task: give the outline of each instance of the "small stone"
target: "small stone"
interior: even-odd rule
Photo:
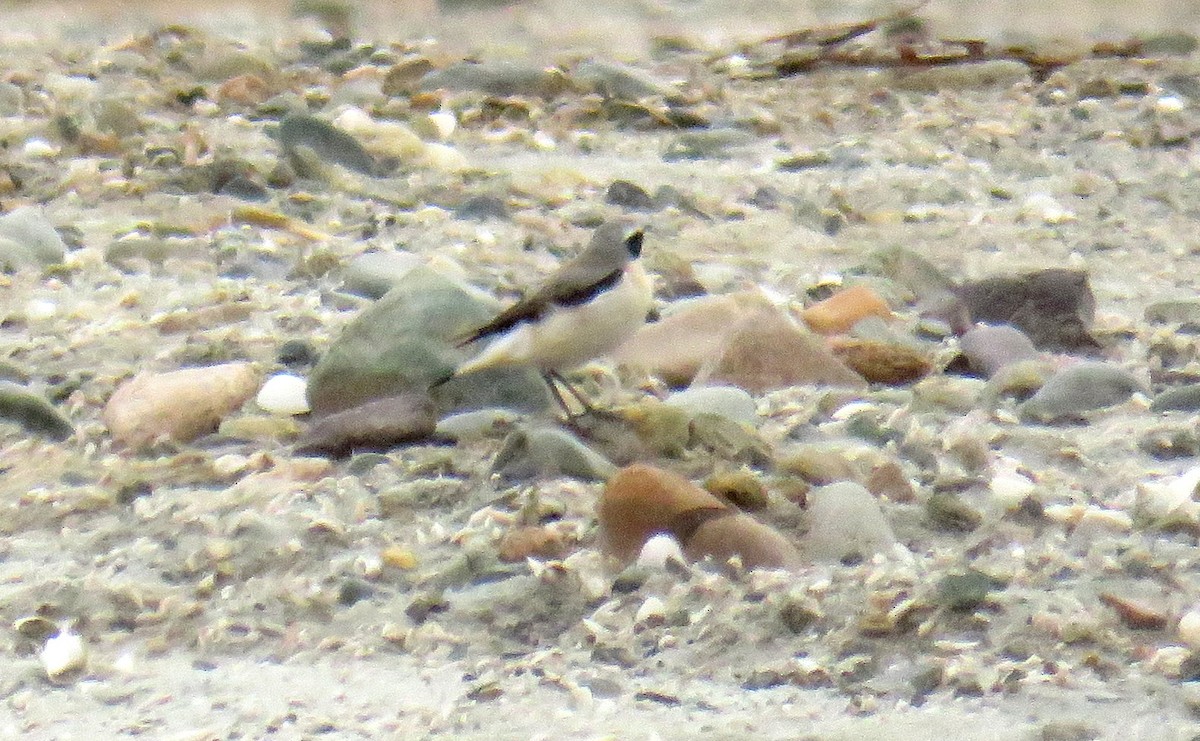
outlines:
[[[667,533],[657,533],[646,540],[637,557],[636,564],[641,567],[659,570],[665,569],[669,563],[673,561],[679,564],[687,564],[681,545],[675,537]]]
[[[438,421],[435,433],[438,437],[456,441],[460,441],[507,434],[522,418],[520,415],[507,409],[497,408],[486,408],[450,415]]]
[[[1154,412],[1177,411],[1191,412],[1200,410],[1200,383],[1191,385],[1168,389],[1156,396],[1150,407],[1150,411]]]
[[[544,526],[525,526],[506,532],[502,537],[497,547],[499,560],[506,562],[520,562],[527,558],[552,559],[560,558],[565,554],[567,545],[560,531]]]
[[[53,681],[63,681],[80,672],[87,666],[87,650],[81,635],[67,630],[47,640],[40,652],[39,657],[49,679]]]
[[[952,492],[936,492],[931,495],[926,504],[926,514],[932,526],[939,530],[955,532],[970,532],[978,528],[983,523],[983,516],[979,511],[962,501],[960,497]]]
[[[1200,649],[1200,608],[1194,606],[1181,616],[1177,629],[1178,634],[1181,641],[1192,649]]]
[[[1155,302],[1147,307],[1145,311],[1146,321],[1157,324],[1180,324],[1200,322],[1200,300],[1190,299],[1183,300],[1171,300]]]
[[[990,378],[1004,367],[1016,362],[1038,359],[1039,354],[1032,341],[1017,328],[1007,325],[991,325],[981,324],[973,327],[959,338],[959,346],[972,371],[984,378]]]
[[[56,441],[64,440],[72,435],[74,430],[72,424],[46,399],[20,384],[5,380],[0,380],[0,419],[12,421],[20,425],[28,431]]]
[[[1129,399],[1134,392],[1144,390],[1144,385],[1124,369],[1102,362],[1083,362],[1061,370],[1054,374],[1036,394],[1021,405],[1020,411],[1023,417],[1046,423],[1062,420],[1082,419],[1084,413],[1123,403]]]
[[[65,242],[54,227],[46,218],[41,208],[32,206],[24,206],[0,217],[0,269],[11,271],[23,267],[52,265],[63,262],[67,249]]]
[[[987,88],[1006,88],[1027,81],[1029,77],[1029,69],[1022,63],[1009,60],[991,60],[987,61],[931,67],[916,66],[900,68],[894,73],[891,86],[897,89],[933,93],[945,90],[969,90]]]
[[[373,299],[379,299],[413,270],[425,262],[419,256],[408,252],[369,252],[354,258],[347,266],[343,274],[343,287],[347,292]]]
[[[744,390],[733,386],[697,386],[673,393],[663,402],[666,406],[683,411],[690,420],[702,414],[713,414],[738,423],[756,427],[760,422],[757,412],[757,405],[753,397]]]
[[[469,197],[453,209],[456,218],[465,220],[484,221],[491,219],[506,220],[511,218],[507,201],[497,196],[484,194]]]
[[[916,348],[903,344],[845,337],[831,339],[830,346],[834,355],[848,367],[871,383],[878,383],[890,385],[900,385],[912,383],[929,374],[932,369],[932,363],[925,353]]]
[[[437,422],[433,402],[427,394],[411,393],[371,401],[359,406],[326,415],[318,419],[297,443],[297,452],[303,454],[315,454],[341,457],[360,450],[385,450],[393,447],[426,439],[433,434]]]
[[[585,480],[600,481],[607,479],[616,470],[616,466],[572,435],[558,428],[541,426],[514,430],[505,440],[492,465],[493,471],[508,479],[522,480],[563,475]]]
[[[747,512],[757,511],[766,508],[769,499],[767,488],[753,472],[745,468],[716,472],[704,482],[705,490],[727,503]]]
[[[410,550],[397,546],[389,546],[382,551],[380,555],[383,564],[393,568],[404,570],[410,570],[416,567],[417,563],[417,558]]]
[[[269,413],[286,416],[294,416],[308,413],[310,409],[306,396],[307,390],[307,383],[304,379],[297,376],[286,374],[281,374],[270,377],[263,385],[256,396],[256,402],[260,408]]]
[[[645,212],[658,210],[658,205],[653,197],[638,185],[625,180],[617,180],[610,184],[605,194],[605,202],[627,210]]]
[[[1019,328],[1040,349],[1064,352],[1094,351],[1098,345],[1089,333],[1095,310],[1095,301],[1086,272],[1061,269],[1049,269],[1017,276],[995,277],[961,285],[955,291],[973,321],[991,324],[1007,324]]]
[[[635,614],[634,619],[634,624],[646,627],[658,627],[665,623],[666,617],[666,608],[664,603],[659,597],[652,595],[644,600]]]
[[[947,574],[938,582],[937,591],[940,603],[952,611],[971,611],[984,604],[991,592],[1003,587],[1005,584],[978,570],[972,569],[965,572]]]
[[[376,168],[376,161],[352,135],[318,118],[301,114],[293,114],[284,119],[280,125],[278,136],[280,142],[286,151],[292,152],[299,147],[310,148],[320,159],[338,164],[352,171],[364,174],[372,174]]]
[[[911,481],[905,474],[899,463],[895,461],[885,461],[874,466],[863,485],[876,497],[899,503],[910,503],[916,500],[916,492]]]
[[[1138,447],[1149,455],[1160,460],[1169,460],[1200,455],[1200,435],[1190,426],[1174,425],[1155,428],[1147,431],[1141,435],[1138,441]]]
[[[839,482],[811,490],[807,496],[807,509],[809,529],[803,542],[804,552],[814,558],[834,561],[859,560],[891,549],[896,543],[895,536],[877,501],[866,488],[854,482]]]
[[[802,329],[778,309],[764,309],[742,319],[732,326],[714,353],[698,371],[693,383],[701,385],[732,384],[754,394],[760,394],[776,389],[799,385],[822,385],[855,388],[865,388],[866,384],[863,378],[837,359],[819,337]]]
[[[499,97],[526,96],[552,98],[565,89],[567,83],[562,74],[556,70],[512,62],[464,62],[429,72],[420,80],[419,89],[427,91],[442,89],[456,91],[472,90]]]
[[[1039,741],[1094,741],[1103,737],[1104,732],[1096,726],[1085,722],[1071,721],[1051,721],[1042,726]]]
[[[1137,630],[1162,630],[1167,627],[1169,616],[1163,609],[1152,604],[1148,601],[1136,599],[1110,592],[1101,592],[1099,596],[1100,601],[1115,610],[1122,621],[1127,627]]]
[[[120,386],[105,405],[102,418],[116,441],[130,447],[142,447],[150,444],[161,436],[180,442],[187,442],[216,429],[223,418],[238,408],[255,393],[259,385],[259,375],[252,365],[245,363],[229,363],[215,366],[190,368],[164,373],[142,373]]]
[[[873,316],[887,320],[893,317],[888,303],[867,285],[856,285],[841,290],[825,299],[806,308],[802,313],[802,318],[809,328],[820,334],[829,335],[849,332],[861,319]]]

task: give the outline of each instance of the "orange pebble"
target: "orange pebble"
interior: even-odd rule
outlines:
[[[721,563],[734,556],[740,556],[745,566],[786,567],[798,565],[801,559],[797,550],[782,534],[727,505],[691,481],[675,473],[642,464],[634,464],[621,470],[608,482],[599,505],[599,521],[606,551],[625,564],[636,559],[646,541],[656,533],[668,533],[678,540],[689,559],[701,559],[710,555]]]
[[[864,285],[856,285],[842,290],[815,304],[806,308],[802,313],[803,319],[813,331],[827,335],[847,332],[859,321],[870,316],[878,316],[885,319],[891,318],[892,314],[886,302],[870,288]]]

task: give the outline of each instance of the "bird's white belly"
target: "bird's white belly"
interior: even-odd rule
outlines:
[[[459,369],[460,373],[497,365],[530,364],[545,370],[567,370],[612,350],[632,335],[644,322],[652,303],[652,292],[649,278],[638,263],[634,263],[627,268],[623,277],[615,286],[580,305],[553,308],[535,322],[523,323],[495,341],[477,357]]]

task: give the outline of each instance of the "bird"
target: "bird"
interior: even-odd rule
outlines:
[[[489,368],[526,365],[539,369],[559,404],[570,414],[569,409],[554,383],[559,382],[590,412],[592,407],[560,374],[614,349],[635,333],[645,322],[653,304],[653,283],[639,261],[646,231],[627,219],[613,219],[598,225],[585,249],[563,264],[538,287],[485,323],[461,337],[457,344],[461,347],[483,340],[492,340],[481,353],[457,367],[453,377]]]

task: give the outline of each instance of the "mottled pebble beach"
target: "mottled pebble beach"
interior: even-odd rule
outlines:
[[[261,10],[270,27],[239,25],[251,10],[119,18],[101,29],[23,6],[0,45],[0,738],[893,739],[1194,739],[1200,711],[1200,59],[1197,12],[1165,2],[1139,21],[1084,3],[1068,7],[1067,40],[985,14],[978,24],[935,3],[909,17],[877,8],[730,14],[710,3],[587,7],[575,21],[559,3],[404,5],[384,29],[377,6],[303,0]],[[616,350],[564,374],[594,410],[566,416],[532,367],[453,373],[483,347],[459,342],[580,251],[599,226],[618,217],[645,228],[640,263],[655,281],[648,322]],[[1025,50],[945,65],[880,63],[929,51],[954,32]],[[768,36],[877,18],[862,40],[830,41],[835,31]]]

